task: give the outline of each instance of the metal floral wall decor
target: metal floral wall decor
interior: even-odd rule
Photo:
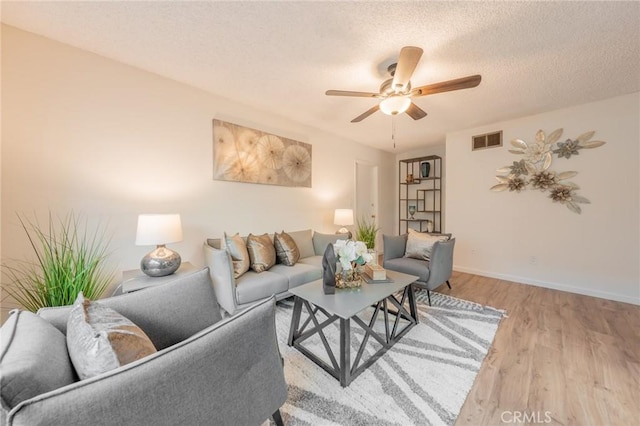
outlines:
[[[214,179],[219,180],[287,186],[304,187],[311,187],[312,167],[312,145],[305,143],[266,133],[261,131],[214,119],[213,124],[213,173]]]
[[[515,139],[510,142],[513,147],[509,152],[525,158],[518,161],[514,161],[512,165],[500,168],[496,171],[505,175],[497,175],[498,184],[491,187],[491,191],[503,191],[507,190],[519,192],[527,187],[549,193],[548,197],[554,202],[563,204],[574,213],[581,214],[580,204],[590,204],[589,200],[575,192],[580,189],[577,184],[568,180],[576,176],[578,172],[574,171],[555,172],[549,169],[552,163],[554,153],[558,159],[569,159],[573,156],[580,154],[580,150],[598,148],[606,143],[602,141],[591,141],[595,131],[586,132],[574,139],[567,139],[563,142],[559,142],[563,132],[561,127],[547,136],[541,129],[536,133],[535,142],[527,143],[520,139]]]

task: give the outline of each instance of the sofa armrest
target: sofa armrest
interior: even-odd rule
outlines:
[[[403,257],[405,253],[407,240],[407,234],[397,236],[385,235],[383,233],[383,266],[385,261],[392,259]]]
[[[236,284],[233,272],[232,259],[226,250],[212,247],[206,243],[203,246],[205,261],[209,268],[209,272],[217,300],[220,305],[225,311],[231,315],[235,313],[237,309],[236,292]]]
[[[22,402],[9,413],[7,424],[33,426],[55,424],[74,425],[100,425],[215,424],[224,425],[259,424],[271,416],[286,400],[287,391],[275,329],[275,300],[272,296],[235,316],[211,326],[184,341],[157,353],[107,373],[63,387]]]
[[[452,274],[453,260],[453,255],[455,243],[455,238],[451,238],[450,240],[436,242],[433,247],[429,263],[429,267],[430,273],[427,284],[428,287],[433,288],[449,280]]]

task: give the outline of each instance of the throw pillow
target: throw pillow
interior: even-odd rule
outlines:
[[[250,258],[245,241],[237,233],[231,237],[224,233],[225,246],[232,259],[234,278],[238,278],[250,269]]]
[[[276,259],[276,253],[274,245],[269,235],[265,233],[265,234],[258,236],[250,234],[247,238],[247,247],[251,263],[250,268],[258,273],[265,271],[275,265]]]
[[[334,244],[337,240],[344,239],[348,239],[348,234],[326,234],[314,232],[313,237],[313,244],[316,255],[323,255],[325,251],[328,244]]]
[[[279,234],[274,232],[274,244],[276,251],[276,255],[279,262],[287,266],[293,266],[300,258],[300,252],[295,242],[291,236],[283,231]]]
[[[95,302],[85,299],[80,292],[69,314],[67,325],[67,346],[72,363],[80,379],[86,379],[122,366],[154,353],[156,349],[147,335],[135,324],[114,310]]]
[[[0,391],[2,408],[8,411],[23,401],[44,393],[57,389],[75,382],[77,379],[67,351],[67,346],[64,334],[47,321],[31,312],[14,310],[0,329]]]
[[[435,243],[439,241],[445,241],[449,240],[449,235],[431,235],[427,233],[422,233],[409,228],[408,233],[407,242],[404,257],[425,260],[430,260],[431,252]]]
[[[298,249],[300,253],[300,258],[305,258],[315,256],[314,247],[313,248],[312,235],[313,231],[310,229],[307,230],[287,232],[295,242]]]

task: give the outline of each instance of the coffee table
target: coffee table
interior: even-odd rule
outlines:
[[[307,284],[289,289],[295,298],[288,344],[294,347],[338,380],[342,387],[347,387],[354,379],[379,358],[413,327],[419,322],[413,288],[410,284],[416,281],[419,277],[398,272],[387,270],[387,276],[394,282],[388,283],[365,283],[358,289],[336,289],[336,294],[324,295],[321,279]],[[336,359],[323,330],[335,321],[339,321],[339,360]],[[304,346],[302,342],[315,335],[319,335],[329,360],[330,364]],[[364,330],[365,334],[358,349],[353,363],[351,363],[351,321]],[[382,346],[364,362],[362,358],[370,336]],[[384,334],[373,329],[380,311],[384,317]],[[366,324],[357,314],[368,309],[373,309],[373,314]],[[305,321],[300,325],[303,305],[308,315]],[[326,319],[317,319],[318,311],[325,315]],[[406,300],[409,304],[409,312],[404,305]],[[395,295],[402,292],[400,299]]]

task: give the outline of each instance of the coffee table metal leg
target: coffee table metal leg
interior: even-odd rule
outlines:
[[[340,320],[340,383],[342,387],[348,386],[351,380],[350,350],[350,319],[341,319]]]
[[[294,301],[294,305],[288,341],[288,345],[291,346],[293,345],[294,339],[298,333],[298,329],[300,321],[301,315],[302,303],[302,299],[295,295]]]
[[[410,313],[411,315],[414,319],[416,324],[420,323],[419,322],[419,316],[417,310],[417,306],[414,289],[412,284],[411,284],[407,286],[409,301]]]

